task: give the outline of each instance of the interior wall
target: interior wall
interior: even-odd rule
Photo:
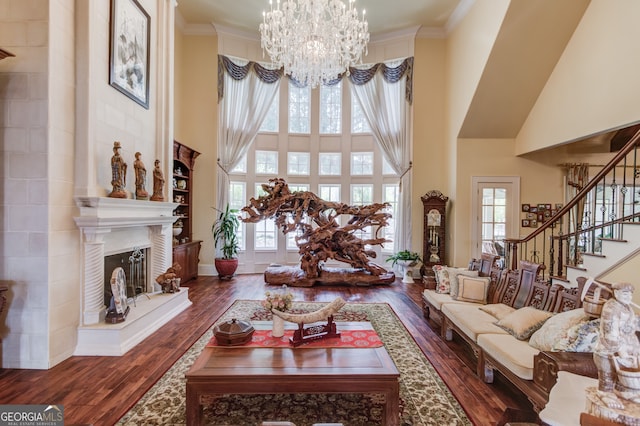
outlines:
[[[458,182],[457,160],[459,147],[457,141],[460,128],[469,109],[470,104],[499,30],[511,0],[497,0],[495,1],[475,1],[467,14],[447,37],[446,54],[446,119],[447,130],[446,139],[447,149],[446,166],[448,174],[448,182],[447,194],[450,198],[447,212],[448,258],[460,264],[466,265],[469,259],[461,261],[469,251],[468,244],[462,244],[467,238],[460,236],[468,219],[468,210],[458,209],[457,204],[459,198],[469,198],[469,193],[461,189],[470,183]]]
[[[423,246],[423,206],[420,198],[430,190],[438,190],[447,196],[452,196],[448,192],[447,152],[446,135],[445,86],[446,78],[444,65],[446,52],[446,41],[442,38],[417,38],[415,42],[414,67],[414,80],[413,84],[414,96],[413,111],[414,115],[413,126],[413,162],[412,175],[413,181],[412,210],[412,226],[413,232],[412,249],[421,253]]]
[[[2,224],[0,231],[0,281],[9,287],[6,313],[0,323],[0,334],[2,340],[1,368],[48,368],[49,341],[49,302],[49,210],[47,206],[49,194],[49,151],[51,147],[47,126],[50,120],[48,103],[49,69],[48,59],[50,55],[49,40],[50,26],[49,1],[43,1],[34,9],[26,2],[16,0],[0,2],[0,39],[4,48],[17,56],[0,60],[0,174],[2,178],[0,188],[0,217]]]
[[[78,231],[73,218],[77,211],[72,195],[74,191],[75,101],[75,52],[74,48],[75,34],[74,30],[75,4],[73,0],[50,0],[49,82],[48,91],[49,106],[48,191],[42,202],[48,204],[49,230],[49,278],[48,282],[49,302],[48,336],[49,344],[48,366],[52,366],[71,356],[75,347],[80,306],[78,302],[80,291],[80,253]]]
[[[636,94],[640,92],[640,81],[635,72],[640,66],[640,57],[635,53],[637,41],[640,37],[640,28],[635,21],[640,14],[640,2],[633,0],[621,0],[613,2],[605,0],[592,0],[574,34],[517,137],[517,154],[533,151],[623,126],[640,120],[640,112]]]
[[[521,203],[549,203],[554,204],[563,202],[563,170],[555,165],[514,156],[514,139],[460,139],[458,143],[458,153],[456,165],[457,175],[457,196],[453,202],[457,211],[466,213],[458,221],[453,243],[458,249],[450,264],[461,266],[467,265],[473,253],[471,231],[473,218],[467,213],[472,211],[472,176],[520,176],[520,200],[515,200],[519,212]],[[519,228],[519,235],[510,235],[507,237],[522,237],[531,232],[532,228]]]
[[[214,254],[211,228],[215,215],[214,207],[217,191],[216,173],[217,169],[218,109],[217,92],[217,72],[218,38],[214,35],[190,35],[182,33],[176,36],[175,125],[175,139],[201,153],[195,163],[192,188],[194,192],[193,203],[193,240],[203,240],[200,255],[199,274],[209,274],[205,265],[213,264]],[[177,35],[181,30],[176,30]]]

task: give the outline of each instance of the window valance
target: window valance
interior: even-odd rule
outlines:
[[[360,85],[368,83],[380,69],[386,82],[392,83],[396,83],[406,75],[407,79],[405,98],[410,105],[412,103],[413,57],[405,58],[397,67],[391,67],[383,63],[377,63],[368,68],[361,68],[349,67],[349,79],[353,84]],[[233,62],[229,57],[222,55],[218,55],[218,102],[224,97],[224,80],[222,77],[225,71],[235,80],[241,80],[245,78],[252,69],[261,80],[266,83],[273,83],[283,76],[283,68],[275,69],[268,68],[256,62],[250,61],[244,65],[239,65]],[[342,73],[338,78],[327,83],[327,85],[333,85],[338,83],[345,76]],[[306,85],[290,78],[296,86],[303,87]]]

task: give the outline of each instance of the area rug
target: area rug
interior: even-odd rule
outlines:
[[[401,424],[408,426],[429,425],[471,425],[463,410],[388,304],[380,303],[349,303],[333,317],[339,326],[339,321],[370,321],[400,372]],[[348,425],[368,426],[382,423],[382,396],[373,394],[330,394],[326,395],[292,394],[259,395],[226,395],[208,400],[204,412],[207,425],[258,425],[263,421],[289,421],[299,426],[322,422],[339,422]],[[185,374],[211,338],[213,331],[208,331],[187,351],[117,424],[129,426],[136,425],[185,425]],[[270,314],[261,307],[259,301],[240,300],[235,302],[218,320],[216,324],[233,319],[258,320],[270,319]],[[324,303],[298,302],[293,304],[296,310],[310,312],[319,309]]]

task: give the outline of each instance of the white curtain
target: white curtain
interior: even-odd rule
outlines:
[[[395,251],[404,250],[411,250],[411,236],[412,232],[411,209],[412,184],[410,171],[411,167],[411,88],[406,86],[410,83],[412,69],[411,64],[405,67],[406,59],[403,63],[402,78],[395,79],[389,79],[389,71],[399,70],[400,66],[392,69],[382,64],[368,81],[350,79],[353,96],[360,105],[375,138],[386,160],[399,177],[400,194],[398,202],[398,210],[395,217],[395,230],[394,241]],[[397,77],[397,73],[390,72]]]
[[[268,70],[253,62],[237,60],[233,63],[229,58],[219,56],[219,123],[218,146],[218,189],[217,206],[218,210],[224,210],[229,200],[229,179],[228,172],[234,168],[249,150],[256,136],[260,126],[273,102],[275,96],[278,92],[282,75],[280,70]]]

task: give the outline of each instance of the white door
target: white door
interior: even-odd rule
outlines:
[[[504,256],[504,238],[518,238],[519,212],[519,192],[520,178],[516,176],[494,177],[482,176],[484,177],[473,177],[472,188],[472,256],[479,257],[483,251]]]

